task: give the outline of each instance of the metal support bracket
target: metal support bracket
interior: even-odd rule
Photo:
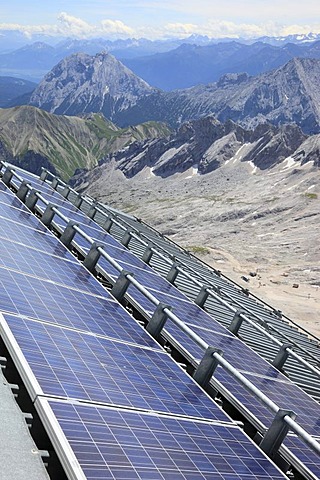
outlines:
[[[282,369],[289,355],[289,353],[287,350],[288,348],[292,348],[292,345],[287,343],[281,346],[277,354],[272,363],[273,366],[280,371],[282,371]]]
[[[196,298],[194,301],[200,308],[203,308],[207,299],[209,295],[209,292],[207,291],[209,287],[205,286],[202,286],[201,289]]]
[[[217,353],[222,356],[224,352],[214,347],[208,346],[201,361],[193,375],[194,380],[201,386],[205,388],[208,384],[213,374],[219,363],[217,359],[214,357],[214,353]]]
[[[64,230],[60,238],[60,241],[67,247],[69,247],[76,233],[76,231],[73,227],[78,226],[78,223],[72,220],[70,220]]]
[[[146,247],[142,257],[141,260],[147,264],[150,262],[153,254],[152,247],[153,249],[153,245],[150,242]]]
[[[78,195],[75,199],[73,203],[76,208],[80,209],[83,199],[81,194],[78,194]]]
[[[241,327],[243,321],[242,314],[241,310],[237,310],[230,324],[227,329],[235,335],[238,335],[238,333]]]
[[[41,181],[45,181],[47,178],[48,174],[48,170],[42,167],[42,170],[39,178],[40,178]]]
[[[54,207],[57,208],[57,206],[51,203],[49,203],[46,208],[41,218],[42,223],[46,226],[48,227],[51,223],[54,217],[56,212],[53,209]]]
[[[103,248],[103,245],[97,244],[95,241],[91,246],[91,247],[85,259],[84,258],[83,265],[91,272],[93,272],[98,261],[101,255],[100,250],[99,252],[98,248]]]
[[[11,180],[14,174],[14,169],[7,167],[2,177],[2,180],[5,185],[10,186]]]
[[[178,269],[178,265],[175,263],[174,262],[170,270],[167,275],[166,280],[170,282],[171,284],[175,284],[174,283],[177,277],[179,272]]]
[[[132,238],[132,232],[128,230],[126,230],[122,238],[121,237],[121,242],[125,247],[129,247],[128,246]]]
[[[96,206],[97,206],[96,204],[92,204],[89,209],[87,213],[87,215],[90,219],[94,219],[95,215],[97,212]]]
[[[265,434],[259,446],[270,458],[274,458],[274,457],[286,436],[289,430],[289,425],[285,422],[284,417],[288,416],[295,420],[296,414],[291,411],[283,409],[279,409],[271,425],[268,430]]]
[[[111,229],[113,224],[113,218],[110,216],[108,216],[102,227],[106,232],[110,232]]]
[[[17,197],[23,202],[25,202],[26,197],[31,187],[26,180],[23,180],[20,185],[20,186],[17,191]]]
[[[61,195],[65,198],[67,199],[70,192],[70,188],[67,184],[61,192]]]
[[[126,293],[131,282],[131,280],[127,278],[129,276],[127,275],[133,276],[133,273],[130,272],[125,270],[122,270],[111,290],[111,293],[117,300],[121,301]]]
[[[34,189],[30,189],[29,194],[26,198],[25,204],[33,213],[38,199],[38,195],[40,192]]]
[[[167,313],[163,310],[167,309],[171,311],[172,307],[162,303],[159,303],[157,307],[154,312],[154,313],[149,322],[147,325],[146,329],[153,337],[157,339],[159,336],[165,324],[168,317]]]
[[[51,186],[54,190],[58,190],[57,189],[59,185],[59,181],[57,177],[55,177],[52,179]]]

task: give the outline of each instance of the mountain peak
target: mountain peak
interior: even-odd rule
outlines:
[[[107,118],[112,119],[116,104],[118,110],[124,110],[136,103],[137,99],[149,94],[155,90],[144,81],[135,75],[113,56],[106,52],[102,52],[93,56],[83,53],[74,54],[62,60],[47,74],[31,96],[30,103],[53,113],[74,115],[85,112],[103,112]]]

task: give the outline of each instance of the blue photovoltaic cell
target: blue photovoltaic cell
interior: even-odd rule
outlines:
[[[48,401],[88,480],[107,479],[125,480],[129,479],[162,480],[204,480],[278,480],[286,478],[238,427],[212,424],[173,418],[155,416],[90,406]]]
[[[24,225],[10,223],[10,233],[2,232],[3,223],[9,224],[7,222],[3,222],[0,216],[0,246],[2,254],[2,258],[0,258],[0,265],[10,268],[17,268],[32,261],[34,256],[35,264],[43,262],[43,266],[47,261],[47,257],[56,256],[78,265],[79,267],[79,262],[56,237],[49,233],[45,233],[30,229],[26,229]],[[26,267],[32,272],[32,267],[30,264]],[[12,230],[16,234],[12,236]]]
[[[4,239],[39,249],[45,251],[47,250],[52,251],[58,243],[60,244],[56,238],[46,229],[46,231],[35,229],[34,227],[12,221],[10,219],[4,218],[0,216],[0,237]]]
[[[147,335],[144,329],[106,292],[108,300],[75,290],[6,270],[0,268],[0,311],[20,315],[69,327],[85,330],[98,334],[155,348],[159,348],[153,339]]]
[[[13,192],[1,181],[0,182],[0,197],[2,198],[3,195],[1,194],[8,194],[10,196],[14,196]]]
[[[320,405],[307,394],[297,386],[291,382],[286,383],[275,379],[257,376],[246,373],[243,375],[249,380],[262,392],[280,408],[293,411],[297,416],[296,420],[302,428],[303,428],[311,435],[316,436],[320,436]],[[274,413],[270,412],[261,402],[235,379],[220,367],[214,373],[214,377],[220,382],[251,412],[263,423],[268,427],[274,417]]]
[[[31,227],[40,231],[49,231],[33,214],[28,211],[26,211],[23,205],[14,207],[8,205],[1,202],[0,205],[0,216],[3,218],[7,218],[12,221],[15,221],[16,223],[27,224]]]
[[[222,351],[223,358],[229,362],[232,366],[243,373],[248,372],[259,375],[276,379],[283,382],[289,383],[291,381],[269,363],[252,350],[240,340],[229,332],[231,335],[221,335],[214,331],[204,330],[192,326],[192,330],[209,345]],[[203,356],[204,352],[193,340],[180,329],[168,320],[165,326],[166,331],[176,340],[180,343],[187,352],[196,360],[201,360]]]
[[[310,447],[305,444],[299,437],[291,435],[287,435],[286,440],[285,438],[284,444],[312,473],[317,477],[315,478],[320,478],[320,462],[319,455],[313,451],[312,451]],[[317,441],[320,443],[319,438]]]
[[[29,275],[35,276],[44,280],[50,281],[96,295],[105,296],[106,291],[98,281],[79,263],[71,255],[71,261],[62,257],[54,256],[18,244],[8,243],[0,240],[0,246],[2,253],[0,260],[0,269],[11,269]]]
[[[15,338],[45,395],[66,397],[81,400],[174,414],[231,422],[229,418],[207,395],[173,360],[168,354],[161,350],[153,350],[80,332],[16,317],[4,316]]]

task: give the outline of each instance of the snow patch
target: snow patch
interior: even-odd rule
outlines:
[[[289,156],[282,162],[283,166],[282,171],[292,168],[296,165],[296,161],[292,158],[294,157]]]
[[[252,171],[251,174],[254,174],[257,170],[257,166],[251,161],[248,162],[251,167],[252,167]]]
[[[313,186],[308,187],[307,191],[308,189],[308,191],[314,188],[315,188],[316,185],[311,185]]]
[[[192,167],[192,171],[191,175],[190,175],[184,178],[187,179],[192,178],[198,174],[198,165],[193,165]]]

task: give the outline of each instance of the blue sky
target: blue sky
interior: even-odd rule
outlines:
[[[1,5],[0,16],[0,29],[20,30],[29,35],[37,33],[72,36],[80,38],[89,38],[94,36],[117,37],[141,37],[154,38],[176,36],[181,37],[193,34],[204,34],[212,37],[235,36],[257,37],[263,35],[285,35],[293,33],[320,33],[320,4],[319,0],[237,0],[165,0],[93,0],[89,1],[79,0],[11,0]]]

